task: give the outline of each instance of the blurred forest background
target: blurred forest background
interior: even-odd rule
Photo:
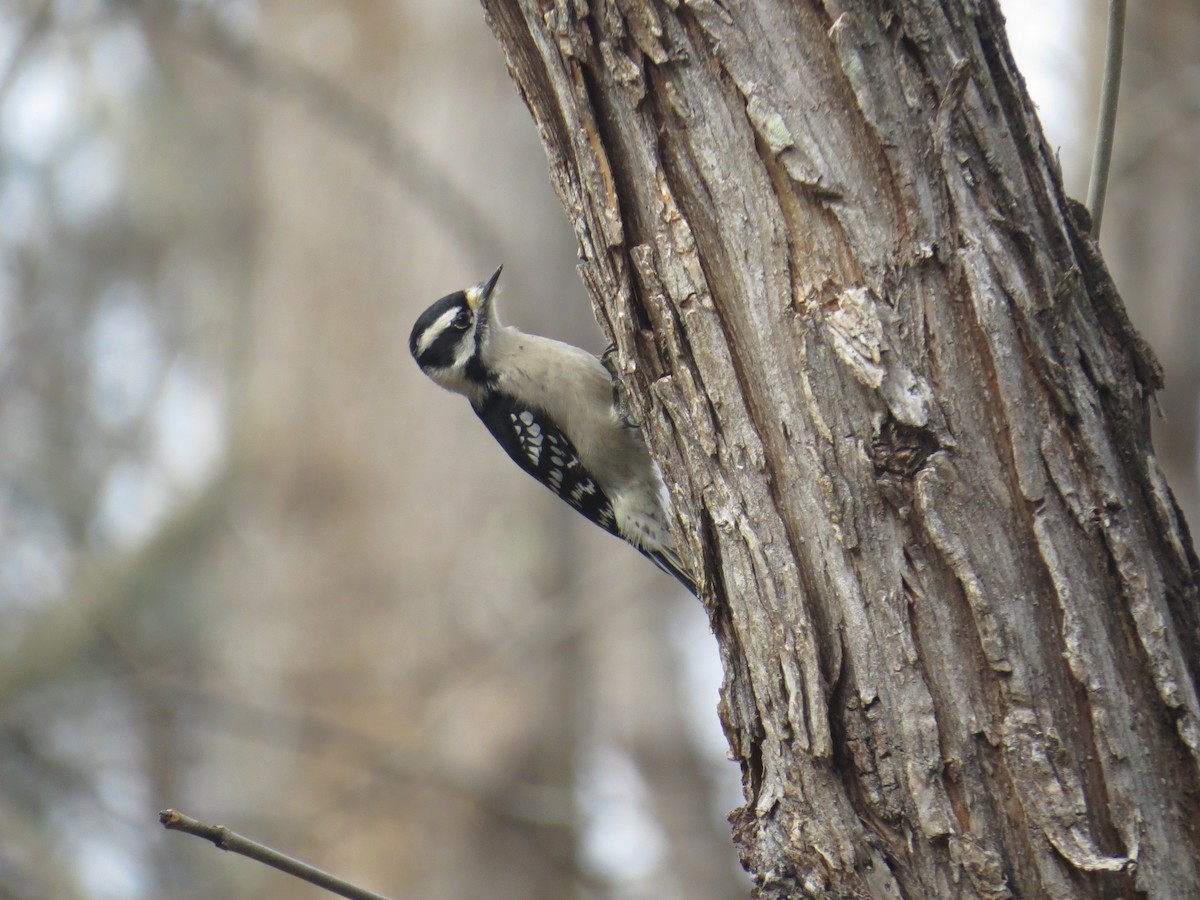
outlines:
[[[474,0],[152,0],[0,1],[0,898],[240,898],[329,896],[194,838],[161,831],[155,814],[165,806],[229,826],[373,889],[401,898],[746,898],[724,817],[741,796],[715,716],[720,666],[701,606],[621,543],[596,530],[511,466],[461,399],[441,392],[419,374],[405,346],[412,321],[431,301],[505,264],[503,310],[510,322],[600,351],[602,342],[575,270],[576,244],[549,186],[538,138]],[[1195,0],[1133,4],[1104,249],[1134,319],[1166,365],[1157,447],[1191,523],[1200,523],[1196,452],[1200,339],[1200,7]],[[1019,57],[1074,196],[1085,195],[1105,18],[1102,0],[1007,2]]]

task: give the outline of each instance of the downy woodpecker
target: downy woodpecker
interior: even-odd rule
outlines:
[[[555,340],[524,333],[499,321],[493,297],[502,266],[483,282],[439,299],[417,319],[410,337],[410,351],[424,373],[443,388],[464,395],[487,428],[516,464],[601,528],[627,541],[694,594],[696,585],[678,557],[667,522],[668,495],[658,467],[650,455],[641,432],[618,405],[615,378],[598,358],[581,349]]]

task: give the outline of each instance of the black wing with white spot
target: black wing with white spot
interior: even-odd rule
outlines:
[[[501,446],[520,467],[593,522],[611,533],[619,536],[610,500],[583,465],[573,444],[555,423],[548,421],[539,411],[520,404],[505,395],[492,393],[474,410]]]

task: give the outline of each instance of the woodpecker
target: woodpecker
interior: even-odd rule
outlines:
[[[422,371],[439,386],[466,397],[479,418],[515,463],[588,519],[610,533],[625,540],[695,594],[695,582],[681,562],[668,526],[668,496],[660,471],[652,459],[640,429],[623,408],[620,385],[601,360],[581,348],[502,325],[495,307],[496,285],[502,270],[500,266],[487,280],[439,299],[417,319],[410,337],[410,351]]]

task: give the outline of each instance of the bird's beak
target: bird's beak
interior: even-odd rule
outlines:
[[[502,270],[502,264],[492,274],[487,280],[468,289],[465,293],[468,304],[473,312],[478,310],[482,306],[486,305],[490,299]]]

